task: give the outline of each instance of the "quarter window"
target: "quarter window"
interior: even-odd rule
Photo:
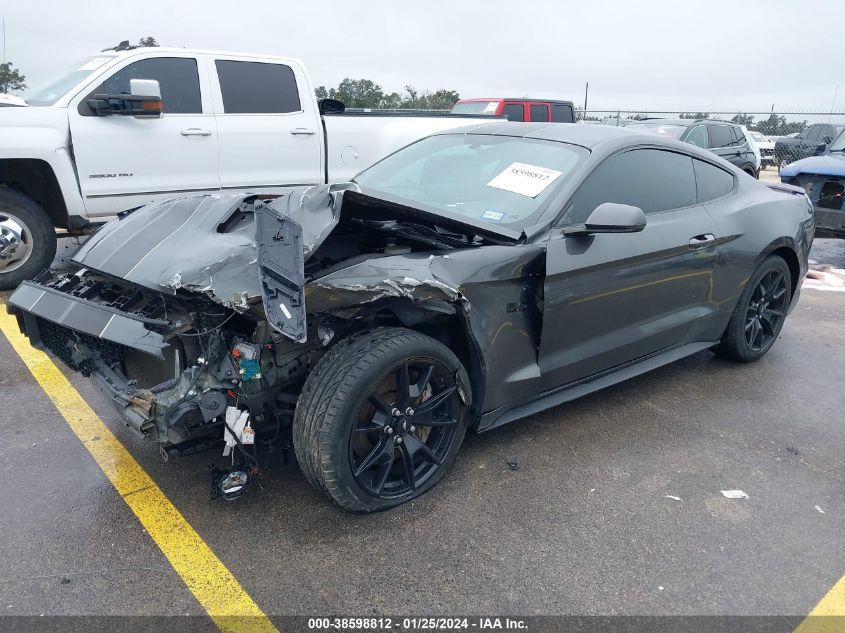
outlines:
[[[567,104],[551,104],[551,118],[552,122],[563,122],[570,123],[574,122],[574,114],[571,106]]]
[[[702,125],[692,128],[684,141],[704,149],[708,148],[708,135],[706,126]]]
[[[734,177],[724,170],[704,161],[693,159],[694,170],[697,190],[697,199],[700,204],[726,195],[732,191],[734,186]]]
[[[587,179],[576,192],[564,217],[565,222],[569,224],[583,223],[596,207],[605,202],[615,202],[639,207],[646,213],[652,213],[689,206],[696,203],[696,190],[691,157],[683,154],[653,149],[638,149],[616,155],[603,162]]]
[[[199,80],[196,60],[192,58],[178,58],[156,57],[137,61],[117,71],[89,94],[89,98],[95,94],[130,94],[130,79],[151,79],[159,82],[164,111],[165,114],[190,114],[202,112],[202,105]],[[80,114],[90,114],[83,100],[80,109]],[[84,113],[82,106],[86,109]]]
[[[215,60],[225,113],[255,114],[272,113],[286,113],[302,111],[296,82],[293,71],[290,67],[285,65],[256,62]]]
[[[710,140],[709,147],[711,149],[716,149],[728,147],[735,143],[730,127],[725,125],[710,125],[709,128],[709,136]]]

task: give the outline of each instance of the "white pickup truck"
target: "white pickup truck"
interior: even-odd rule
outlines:
[[[391,152],[432,133],[491,118],[448,115],[343,114],[339,102],[317,103],[305,66],[296,59],[224,52],[163,48],[119,47],[99,53],[78,63],[52,81],[27,95],[24,103],[7,98],[0,106],[0,289],[10,289],[49,265],[56,251],[56,229],[80,235],[124,210],[155,200],[188,194],[227,191],[276,192],[292,186],[344,181]]]

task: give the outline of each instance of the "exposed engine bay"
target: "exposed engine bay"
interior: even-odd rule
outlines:
[[[306,189],[282,197],[214,196],[176,200],[132,211],[98,231],[64,268],[47,271],[19,288],[10,301],[33,344],[47,349],[74,370],[89,377],[126,426],[158,444],[164,459],[222,445],[241,453],[241,466],[211,473],[215,488],[227,499],[243,489],[246,472],[255,472],[254,437],[277,441],[289,429],[297,399],[310,369],[334,342],[357,330],[395,322],[427,331],[444,340],[460,321],[464,340],[471,328],[469,300],[441,264],[459,249],[471,253],[476,245],[512,245],[520,237],[457,223],[394,213],[395,206],[371,199],[357,191],[335,186]],[[526,277],[528,268],[516,267],[513,274]]]

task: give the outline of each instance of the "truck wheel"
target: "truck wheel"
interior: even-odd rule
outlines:
[[[52,223],[43,208],[32,199],[21,193],[7,187],[0,187],[0,290],[13,289],[24,280],[29,279],[51,264],[56,252],[56,234]]]
[[[466,371],[456,356],[444,344],[417,332],[402,328],[378,328],[348,338],[331,349],[317,364],[307,379],[296,407],[293,425],[293,438],[297,459],[309,482],[346,510],[368,512],[390,508],[419,496],[435,485],[446,473],[455,459],[464,436],[470,396]]]

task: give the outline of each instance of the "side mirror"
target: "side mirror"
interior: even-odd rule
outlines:
[[[824,153],[827,147],[827,144],[822,143],[824,144],[819,144],[815,149],[815,155],[819,155]]]
[[[646,217],[641,208],[618,203],[607,202],[599,205],[590,215],[584,224],[565,228],[564,235],[586,235],[598,233],[630,233],[642,231],[646,225]]]
[[[87,100],[87,104],[95,114],[102,116],[114,115],[129,116],[134,116],[138,118],[160,118],[163,112],[163,104],[160,94],[160,85],[157,80],[141,79],[130,79],[130,94],[123,93],[115,95],[97,94]]]
[[[320,114],[342,114],[345,110],[345,106],[342,102],[338,100],[325,98],[325,99],[320,100],[318,105]]]

